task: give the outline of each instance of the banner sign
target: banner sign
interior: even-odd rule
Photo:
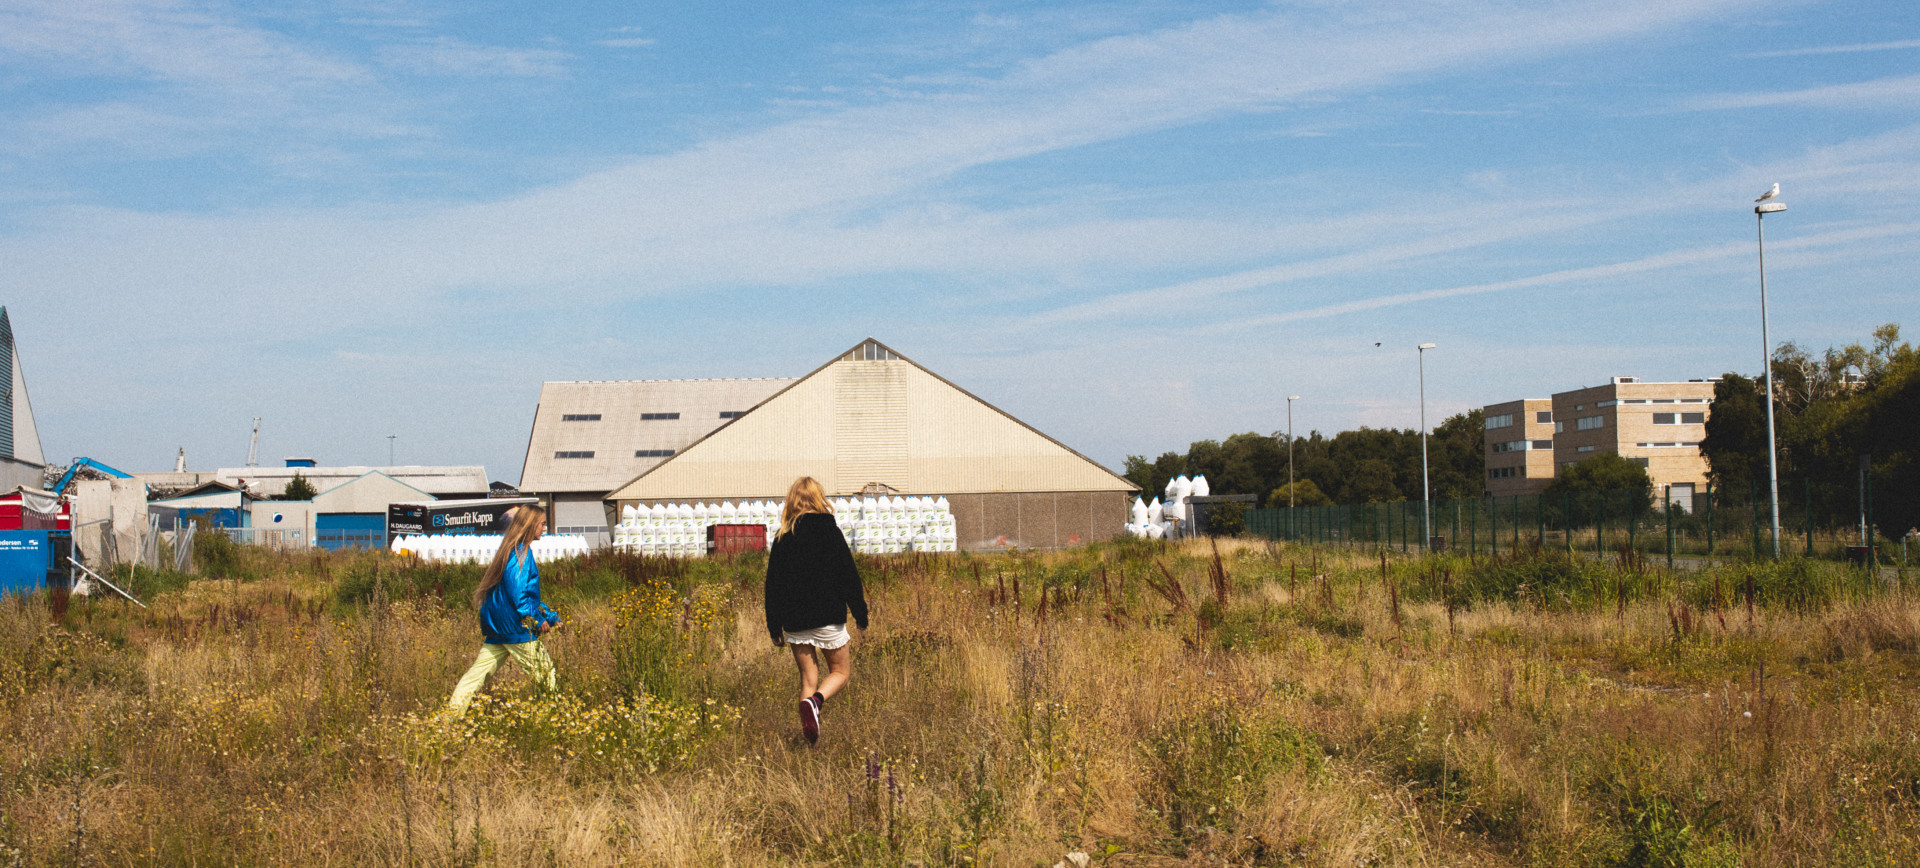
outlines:
[[[396,537],[407,535],[482,535],[503,533],[506,525],[504,515],[517,505],[538,503],[535,498],[495,498],[488,499],[390,504],[387,519],[387,541],[389,548]]]

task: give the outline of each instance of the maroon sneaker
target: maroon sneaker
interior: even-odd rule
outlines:
[[[818,742],[820,721],[818,708],[812,698],[800,700],[799,708],[803,734],[810,744]]]

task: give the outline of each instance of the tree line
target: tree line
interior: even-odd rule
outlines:
[[[1291,500],[1298,506],[1419,500],[1421,496],[1420,436],[1415,429],[1359,428],[1328,436],[1316,430],[1293,440],[1294,487]],[[1124,476],[1142,487],[1146,499],[1161,494],[1174,476],[1205,474],[1213,494],[1255,494],[1264,506],[1288,506],[1288,435],[1283,431],[1267,434],[1251,432],[1232,435],[1223,441],[1205,440],[1192,443],[1186,453],[1167,452],[1152,460],[1133,454],[1126,459]],[[1482,412],[1477,409],[1447,418],[1427,438],[1432,496],[1436,499],[1480,496],[1485,473]]]
[[[1814,354],[1789,341],[1776,348],[1770,362],[1774,380],[1773,399],[1783,513],[1807,500],[1810,489],[1815,523],[1825,527],[1845,527],[1857,521],[1861,500],[1860,469],[1864,458],[1871,482],[1874,519],[1884,535],[1895,539],[1920,524],[1920,402],[1920,352],[1901,339],[1898,324],[1887,324],[1873,331],[1870,345],[1852,344]],[[1719,499],[1765,498],[1768,484],[1764,379],[1728,372],[1718,382],[1702,446]]]

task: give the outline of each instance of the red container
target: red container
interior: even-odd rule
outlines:
[[[23,500],[17,493],[9,497],[0,498],[0,530],[70,530],[70,504],[63,502],[59,504],[59,513],[50,524],[44,515],[23,509]]]
[[[722,555],[729,555],[753,551],[763,551],[766,547],[766,527],[760,524],[717,524],[708,527],[706,551],[709,556]]]

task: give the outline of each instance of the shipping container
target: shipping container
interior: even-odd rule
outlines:
[[[715,524],[707,528],[706,549],[708,556],[719,556],[766,550],[767,525],[755,524]]]

